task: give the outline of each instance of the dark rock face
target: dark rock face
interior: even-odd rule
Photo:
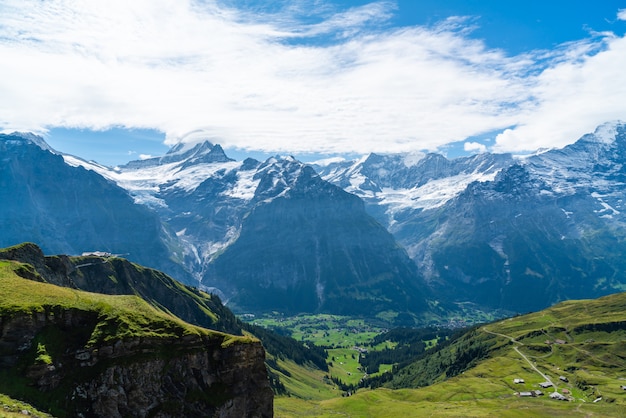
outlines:
[[[69,416],[102,417],[187,417],[191,416],[232,417],[273,417],[273,397],[264,364],[264,350],[259,342],[224,344],[223,338],[191,335],[177,339],[149,338],[135,338],[113,341],[96,346],[84,346],[97,320],[92,313],[78,310],[47,309],[31,315],[18,315],[0,318],[0,364],[2,368],[23,367],[22,372],[30,385],[42,392],[61,410]],[[46,363],[27,361],[33,354],[35,342],[46,342],[51,335],[64,335],[62,351],[56,354],[54,362]]]
[[[211,263],[203,284],[219,287],[232,296],[230,303],[243,310],[279,310],[285,312],[329,312],[341,314],[369,314],[386,310],[420,312],[426,308],[424,297],[425,288],[413,263],[385,229],[366,213],[360,199],[322,180],[311,168],[295,161],[268,161],[259,171],[260,182],[255,194],[253,209],[244,218],[238,239]]]
[[[568,147],[533,156],[502,170],[493,181],[470,184],[467,189],[437,212],[431,211],[420,214],[417,218],[425,225],[436,225],[418,247],[416,262],[431,269],[428,276],[443,289],[454,294],[468,296],[474,301],[487,306],[521,312],[541,309],[562,300],[593,298],[622,290],[626,280],[626,262],[623,255],[626,250],[626,219],[623,213],[624,190],[623,185],[626,142],[626,125],[600,127],[596,133],[587,135]]]

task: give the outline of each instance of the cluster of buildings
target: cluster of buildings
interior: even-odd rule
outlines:
[[[563,388],[562,393],[557,392],[556,390],[548,396],[552,399],[567,401],[570,400],[564,395],[569,395],[569,390]],[[520,397],[535,397],[542,396],[545,394],[540,390],[533,390],[529,391],[521,391],[516,393]],[[546,389],[554,386],[552,382],[548,381],[543,382],[538,384],[542,389]],[[516,384],[523,384],[525,383],[524,379],[516,378],[512,381]],[[564,382],[568,382],[568,378],[564,376],[560,376],[559,379]]]

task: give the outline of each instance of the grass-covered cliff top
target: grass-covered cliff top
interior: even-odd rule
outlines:
[[[97,318],[97,323],[87,344],[92,345],[113,340],[139,337],[164,338],[175,338],[187,335],[209,336],[223,339],[222,346],[238,342],[246,343],[255,340],[249,337],[233,336],[191,325],[150,305],[138,296],[120,295],[106,295],[81,291],[33,281],[21,278],[15,273],[15,269],[24,268],[23,264],[17,262],[2,260],[0,264],[0,316],[4,317],[25,314],[56,312],[60,310],[77,310],[94,314]]]

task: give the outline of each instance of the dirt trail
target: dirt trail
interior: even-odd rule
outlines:
[[[514,344],[513,348],[528,364],[530,367],[545,379],[545,381],[550,383],[554,389],[554,392],[557,392],[557,387],[555,383],[551,380],[549,376],[540,371],[528,357],[523,353],[519,350],[519,346],[523,346],[524,344],[518,341],[514,338],[510,336],[504,334],[498,333],[491,331],[484,327],[483,326],[482,330],[487,333],[509,339]]]

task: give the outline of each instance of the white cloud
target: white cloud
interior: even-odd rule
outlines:
[[[466,30],[473,23],[456,17],[433,27],[385,28],[382,24],[393,12],[393,3],[379,2],[337,13],[326,13],[319,23],[300,26],[293,14],[262,15],[256,22],[252,14],[218,7],[215,2],[186,0],[114,0],[103,2],[4,0],[0,22],[0,130],[43,130],[56,126],[103,129],[110,126],[157,129],[166,133],[170,145],[182,138],[197,138],[199,133],[225,146],[274,152],[361,153],[435,149],[447,143],[516,125],[497,137],[496,150],[527,150],[566,143],[608,119],[626,118],[625,85],[621,80],[626,58],[625,39],[613,36],[567,45],[551,55],[528,54],[511,58],[467,37]]]
[[[468,152],[472,152],[483,153],[487,151],[487,147],[483,144],[476,142],[465,142],[464,145],[464,150]]]
[[[531,93],[535,99],[519,116],[518,126],[514,129],[508,129],[496,137],[495,150],[514,151],[532,150],[543,147],[560,147],[572,142],[587,132],[592,132],[596,126],[607,121],[623,119],[626,114],[626,103],[623,99],[626,95],[626,85],[623,81],[623,70],[626,65],[626,37],[612,37],[606,40],[606,48],[594,54],[583,54],[569,58],[545,70],[537,76],[530,88]]]
[[[619,9],[618,11],[617,18],[620,20],[626,20],[626,9]]]

